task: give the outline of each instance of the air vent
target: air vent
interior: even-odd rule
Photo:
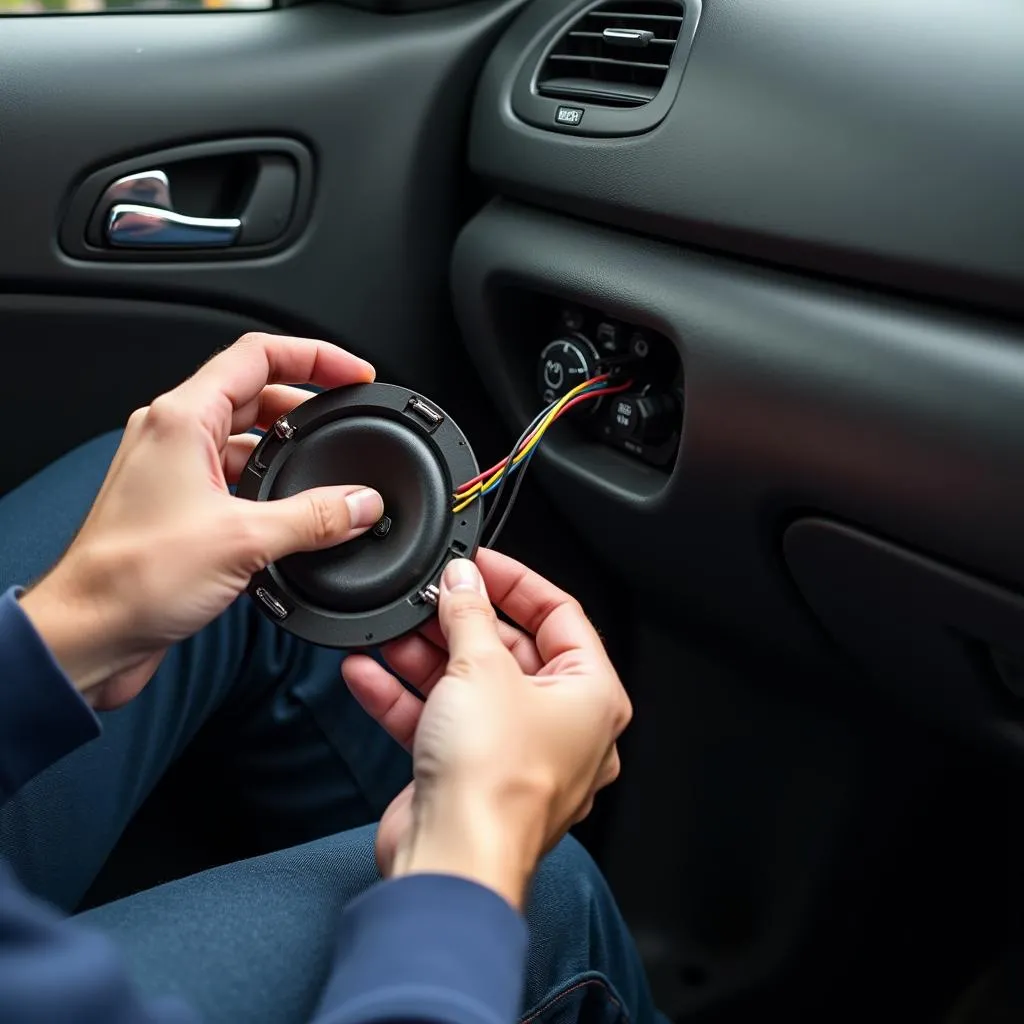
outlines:
[[[615,108],[632,108],[648,104],[664,85],[684,21],[683,5],[669,0],[610,0],[592,7],[571,24],[548,53],[538,74],[536,88],[541,96]]]

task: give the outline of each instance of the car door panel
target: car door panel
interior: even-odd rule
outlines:
[[[28,295],[0,295],[0,352],[3,362],[0,391],[11,422],[19,424],[22,440],[7,447],[0,465],[0,492],[11,488],[76,445],[105,431],[121,428],[131,412],[186,377],[231,339],[249,331],[272,329],[270,325],[250,317],[215,309],[150,300]]]
[[[328,337],[375,361],[383,378],[410,384],[456,407],[471,375],[454,339],[446,293],[446,265],[461,206],[464,166],[461,144],[476,75],[497,31],[517,5],[514,0],[394,17],[323,4],[256,12],[12,18],[0,22],[3,98],[0,131],[5,186],[0,199],[0,290],[50,309],[53,296],[153,301],[220,312],[189,314],[191,324],[207,319],[202,342],[185,336],[179,343],[190,355],[179,360],[162,351],[175,340],[143,314],[137,322],[137,360],[163,364],[158,386],[169,387],[178,371],[194,365],[195,350],[225,343],[245,325],[256,321],[282,331]],[[201,260],[177,257],[104,260],[69,254],[59,240],[76,192],[90,176],[131,161],[178,146],[269,136],[292,138],[312,152],[312,197],[305,229],[283,250],[261,258]],[[74,332],[71,319],[50,319],[34,330],[24,318],[0,319],[0,344],[8,353],[0,391],[8,415],[18,420],[34,419],[45,396],[46,366],[99,360],[103,352],[83,340],[101,338],[112,322],[94,304],[77,306]],[[157,376],[141,381],[128,361],[105,363],[109,390],[143,401]],[[120,401],[98,420],[72,405],[62,436],[69,447],[124,410]],[[7,466],[6,486],[55,452],[44,444],[31,459]],[[24,351],[32,351],[43,390],[28,392],[21,377]],[[487,422],[481,412],[464,407],[461,418]],[[96,400],[81,383],[82,403]]]

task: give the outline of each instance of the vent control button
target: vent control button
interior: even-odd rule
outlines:
[[[579,107],[567,106],[562,105],[557,108],[555,119],[557,124],[573,126],[579,125],[583,117],[584,109]]]

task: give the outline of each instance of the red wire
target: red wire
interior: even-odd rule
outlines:
[[[473,485],[490,477],[503,468],[508,461],[509,457],[505,457],[493,466],[479,474],[459,487],[456,491],[456,495],[460,494]],[[608,379],[608,375],[604,373],[583,383],[590,385],[601,382]],[[579,395],[564,407],[563,412],[582,397],[591,397],[591,395]],[[520,447],[524,447],[532,440],[536,433],[534,430],[523,442]]]
[[[578,395],[565,405],[554,418],[551,425],[571,409],[584,401],[624,391],[632,386],[634,381],[630,380],[616,387]],[[460,486],[454,493],[458,496],[477,483],[487,479],[503,468],[510,457],[506,457],[490,468]],[[605,374],[594,378],[586,383],[591,384],[607,380],[609,375]],[[537,435],[535,430],[522,442],[521,448],[526,446]]]
[[[627,390],[633,386],[633,381],[630,380],[613,388],[606,388],[596,392],[592,392],[578,395],[574,398],[561,409],[552,422],[555,422],[576,405],[586,400],[614,394]],[[533,435],[524,444],[531,440]]]

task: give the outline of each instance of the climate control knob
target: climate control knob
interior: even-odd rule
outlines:
[[[636,445],[658,445],[666,441],[678,426],[680,409],[675,398],[669,394],[653,393],[647,388],[640,392],[619,394],[610,399],[608,414],[611,436],[624,443]]]
[[[537,376],[538,390],[545,402],[549,403],[563,396],[573,388],[597,374],[599,357],[592,343],[581,335],[557,339],[547,345],[540,355]]]

